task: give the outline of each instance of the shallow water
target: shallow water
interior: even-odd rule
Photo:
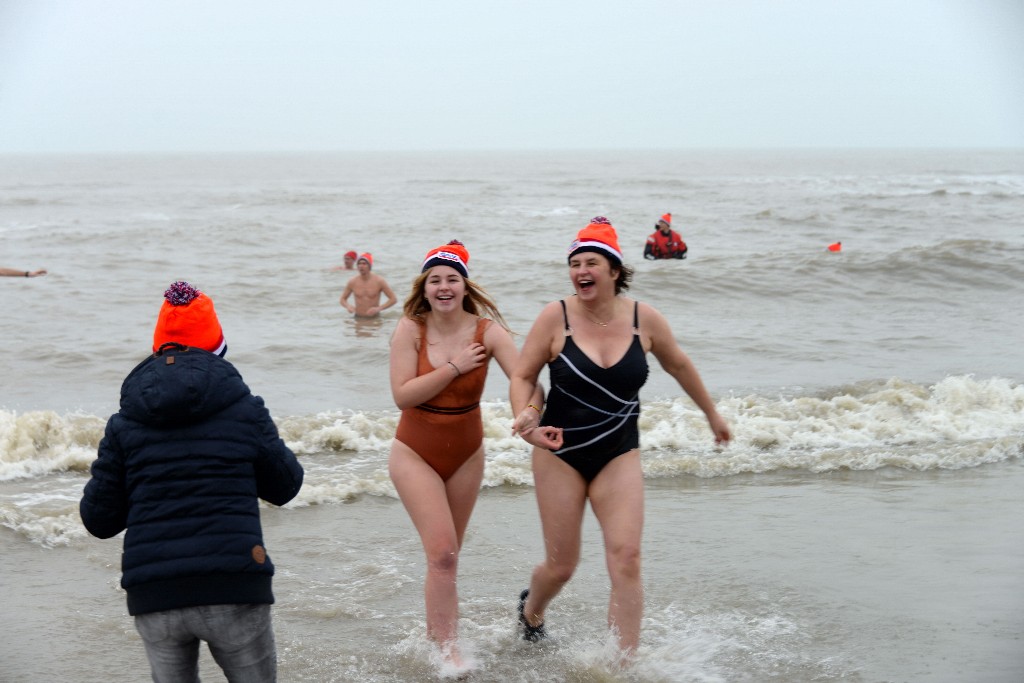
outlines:
[[[460,568],[463,645],[473,662],[473,681],[915,681],[1015,681],[1024,667],[1018,644],[1024,623],[1024,539],[1019,525],[1024,468],[1017,462],[954,472],[854,471],[654,479],[648,483],[644,568],[646,592],[642,647],[634,664],[621,672],[611,665],[604,624],[608,589],[596,523],[587,516],[583,556],[578,573],[548,611],[549,640],[536,646],[520,641],[515,630],[515,598],[541,554],[539,527],[530,487],[485,489],[466,540]],[[424,568],[418,543],[400,503],[389,497],[361,496],[349,503],[263,511],[267,543],[277,564],[275,620],[282,681],[399,681],[435,679],[440,672],[423,635],[421,586]],[[0,560],[0,570],[10,584],[2,630],[8,680],[141,680],[146,661],[118,588],[119,543],[88,539],[73,547],[47,550],[15,537]],[[203,673],[216,681],[216,667],[204,653]]]

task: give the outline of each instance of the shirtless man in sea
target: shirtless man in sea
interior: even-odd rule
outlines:
[[[348,311],[358,317],[368,318],[378,316],[380,312],[394,305],[397,300],[392,290],[384,278],[371,272],[372,266],[372,256],[369,252],[360,255],[356,263],[359,274],[353,277],[347,284],[340,298],[340,304]],[[354,306],[348,303],[348,298],[354,294]],[[381,306],[380,301],[382,295],[386,297],[385,303]]]

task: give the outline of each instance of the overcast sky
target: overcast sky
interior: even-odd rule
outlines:
[[[503,149],[853,147],[1024,147],[1024,0],[661,0],[546,0],[517,2],[494,0],[209,0],[0,0],[0,152]]]

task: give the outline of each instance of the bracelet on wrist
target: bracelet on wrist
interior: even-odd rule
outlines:
[[[452,361],[448,361],[448,364],[455,370],[456,374],[456,376],[460,376],[462,374],[460,370],[457,365],[455,365]]]
[[[540,408],[533,404],[531,403],[527,405],[528,408],[532,408],[538,412],[538,414],[542,412]]]

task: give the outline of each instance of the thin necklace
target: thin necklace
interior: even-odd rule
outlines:
[[[607,327],[614,318],[614,311],[612,317],[612,318],[605,322],[602,322],[592,317],[590,313],[586,308],[581,305],[581,309],[582,309],[584,313],[586,318],[593,323],[602,327]]]

